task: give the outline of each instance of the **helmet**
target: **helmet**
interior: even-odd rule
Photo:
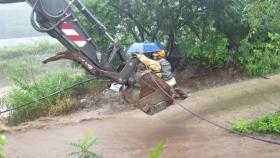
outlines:
[[[154,51],[153,56],[161,58],[164,58],[166,56],[166,52],[163,50],[159,51],[155,52]]]

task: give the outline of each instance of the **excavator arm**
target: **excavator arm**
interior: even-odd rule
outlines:
[[[106,28],[85,6],[80,0],[25,0],[32,7],[31,22],[34,29],[40,32],[44,32],[55,38],[67,48],[67,51],[58,53],[42,62],[45,64],[52,61],[56,61],[62,59],[66,59],[74,61],[81,65],[91,74],[95,76],[107,78],[115,82],[123,85],[122,91],[124,99],[129,103],[140,109],[144,112],[151,115],[160,112],[172,104],[174,98],[170,98],[170,96],[176,96],[176,91],[174,91],[163,81],[148,70],[139,69],[140,61],[136,58],[132,58],[128,59],[121,46],[109,33]],[[107,53],[102,53],[99,49],[96,43],[89,32],[85,29],[84,25],[75,14],[83,15],[91,25],[93,30],[97,31],[107,37],[111,43],[111,47],[109,48]],[[0,3],[7,3],[24,2],[24,0],[0,0]],[[113,65],[115,60],[119,61],[117,65]]]
[[[1,4],[10,3],[25,2],[25,0],[24,0],[0,0],[0,2]]]

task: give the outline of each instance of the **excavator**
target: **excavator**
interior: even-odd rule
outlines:
[[[0,4],[10,3],[25,2],[29,4],[32,7],[31,20],[32,27],[37,31],[46,33],[57,40],[67,48],[67,51],[57,53],[43,61],[44,64],[54,61],[65,59],[71,60],[79,64],[93,76],[98,77],[106,78],[114,82],[122,85],[121,91],[124,99],[128,104],[131,104],[145,113],[149,115],[153,115],[162,111],[171,105],[177,100],[184,99],[184,94],[173,89],[146,67],[134,56],[128,57],[124,51],[122,45],[111,36],[104,25],[92,14],[80,0],[0,0]],[[80,15],[84,17],[91,25],[93,30],[107,37],[111,44],[111,45],[105,53],[102,53],[99,49],[95,41],[80,19]]]

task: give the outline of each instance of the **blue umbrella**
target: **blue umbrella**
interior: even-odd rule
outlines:
[[[128,54],[139,53],[149,53],[157,51],[166,50],[164,46],[163,46],[159,43],[145,42],[143,43],[135,43],[131,45],[126,49],[126,53]]]

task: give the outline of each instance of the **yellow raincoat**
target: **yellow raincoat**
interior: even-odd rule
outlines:
[[[144,64],[150,69],[153,70],[158,77],[162,78],[161,69],[161,65],[159,61],[153,60],[149,58],[142,54],[138,54],[137,56],[140,61]],[[176,81],[174,77],[171,78],[173,79],[166,81],[165,81],[169,86],[174,87],[176,85]]]

